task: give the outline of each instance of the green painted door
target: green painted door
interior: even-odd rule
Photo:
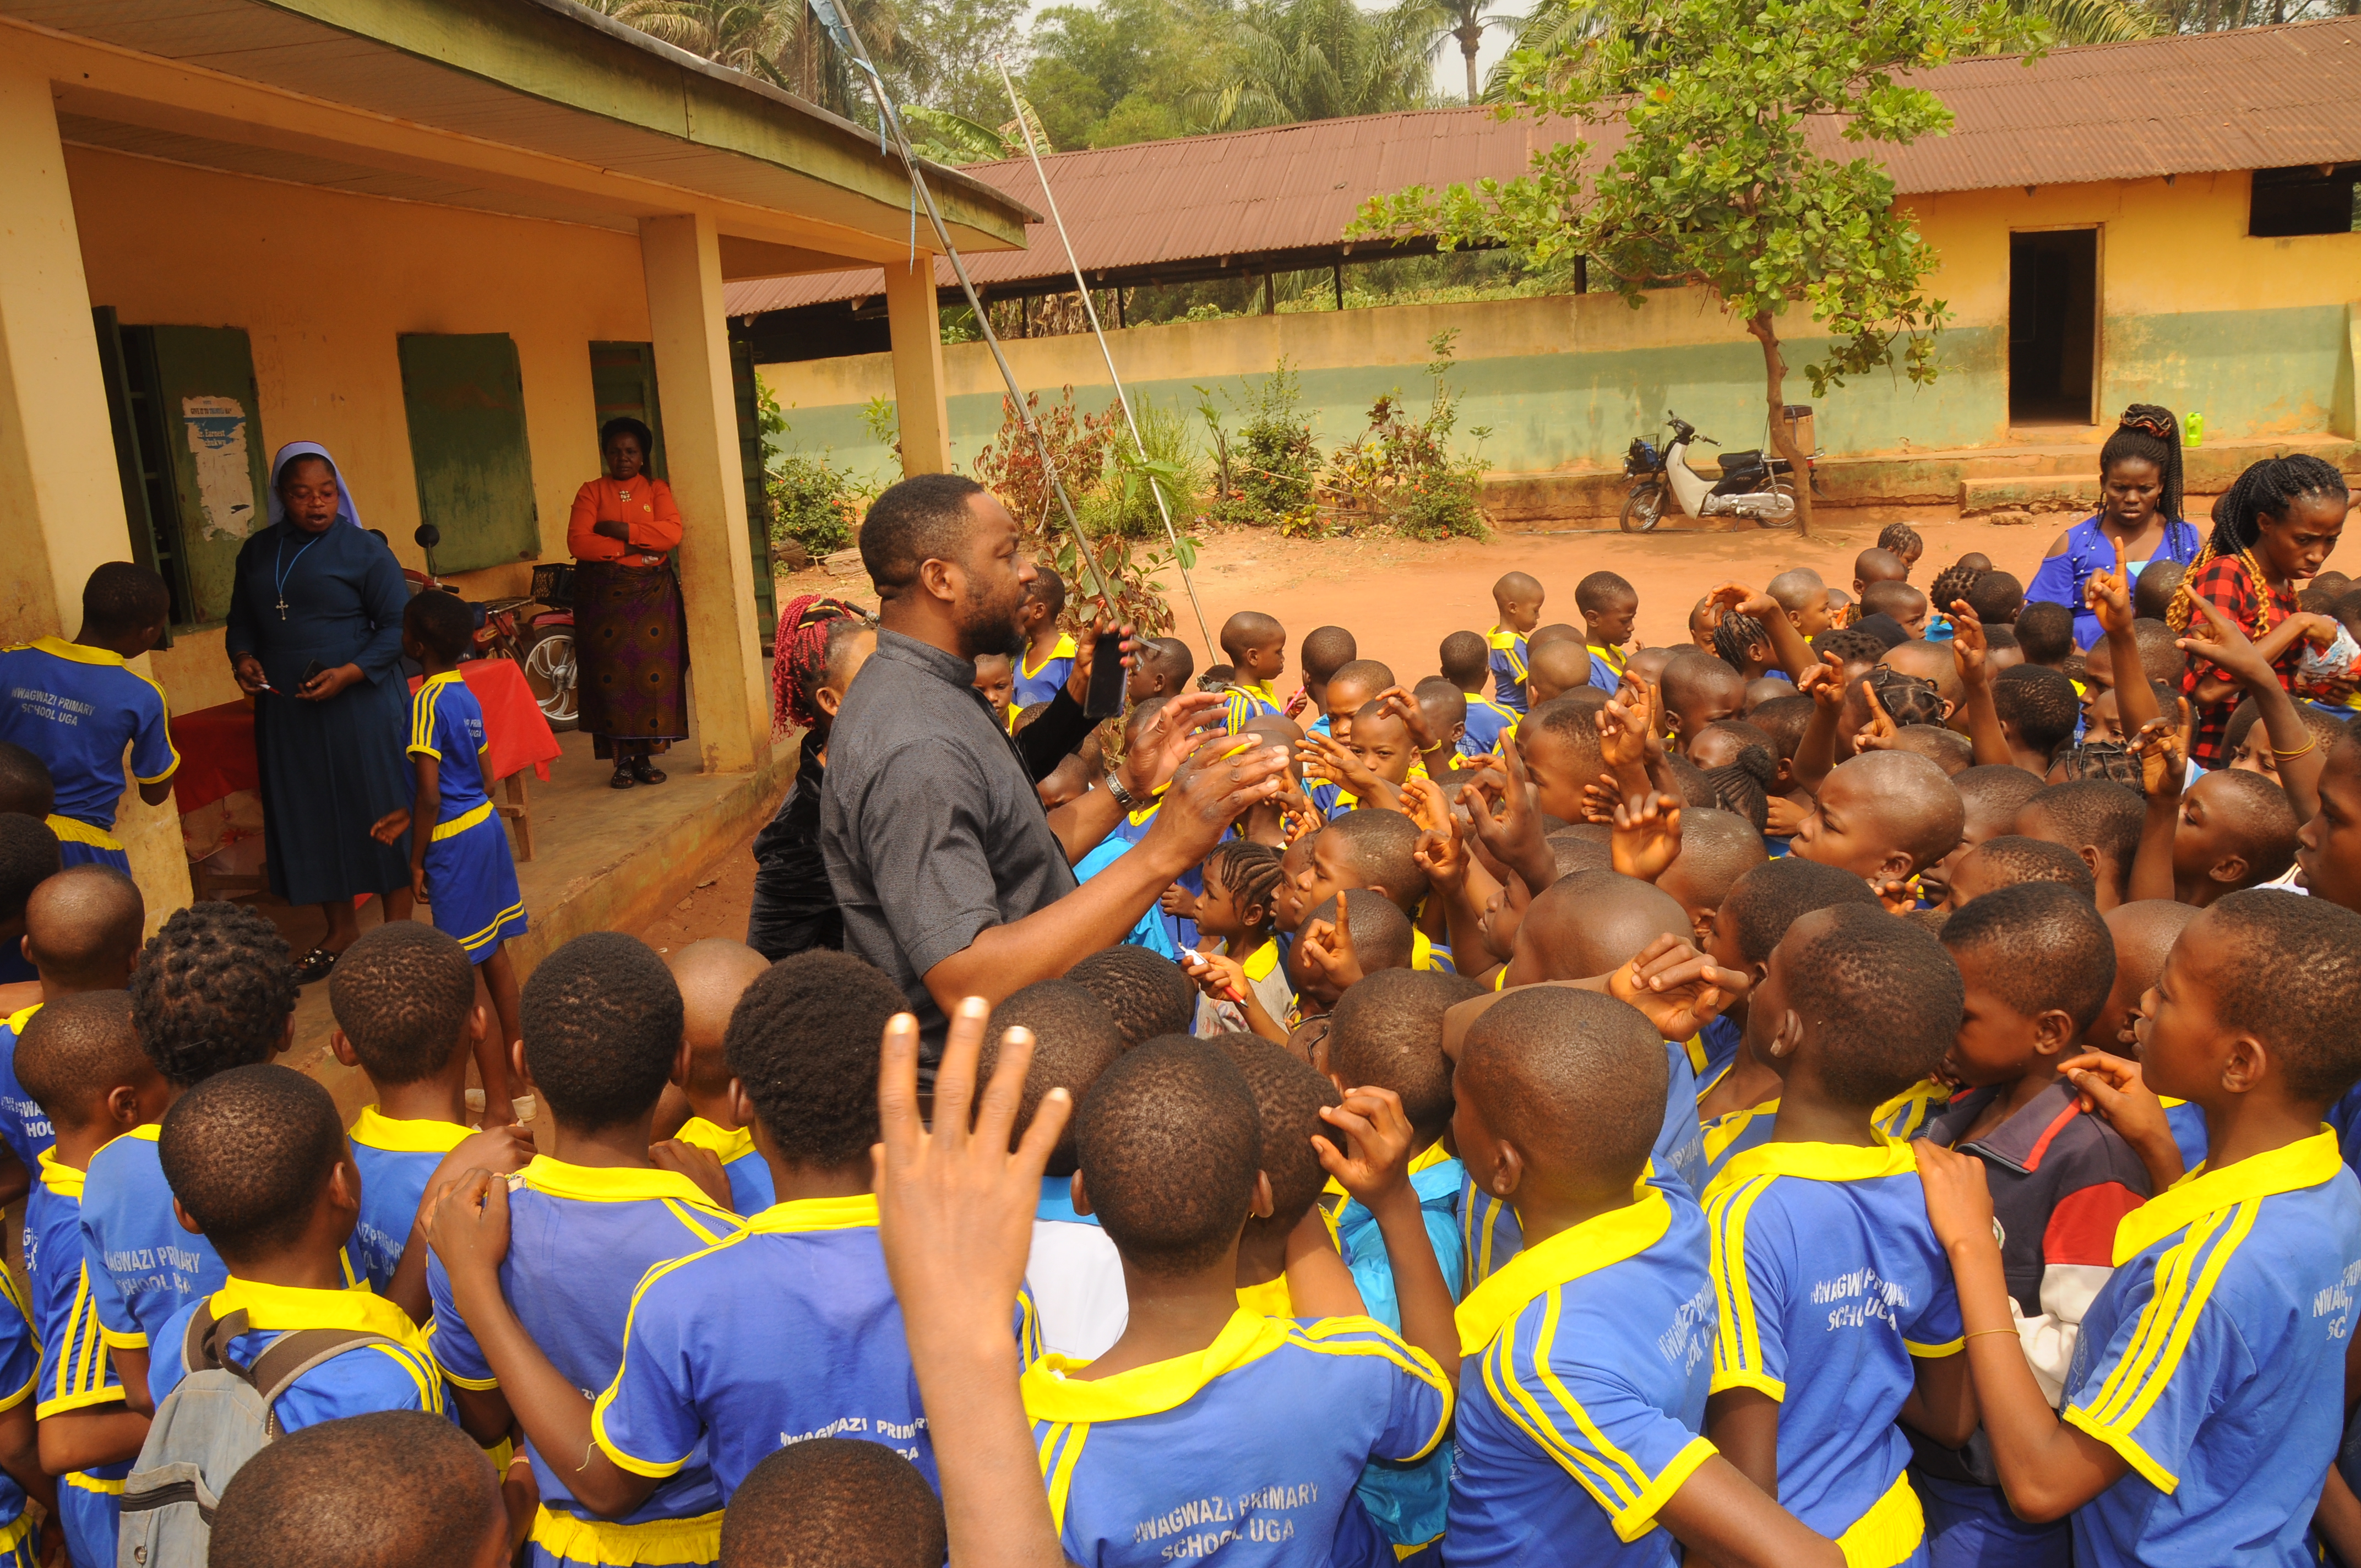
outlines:
[[[444,574],[539,558],[541,541],[517,350],[507,334],[401,334],[398,345],[409,433],[422,518],[440,530],[434,566]]]
[[[596,420],[601,429],[609,419],[633,417],[647,424],[654,436],[654,449],[649,455],[648,470],[657,478],[667,478],[664,434],[651,343],[594,342],[589,345]]]
[[[769,643],[775,632],[776,609],[769,544],[769,512],[764,461],[765,446],[761,429],[758,387],[750,340],[733,335],[730,341],[730,360],[752,565],[753,588],[761,639]]]
[[[129,459],[148,499],[156,565],[173,591],[175,620],[185,627],[215,624],[225,619],[233,588],[237,552],[249,535],[267,524],[268,451],[258,422],[258,400],[247,334],[240,328],[159,325],[120,328],[126,425],[138,431]],[[133,480],[127,469],[123,477],[127,492]]]

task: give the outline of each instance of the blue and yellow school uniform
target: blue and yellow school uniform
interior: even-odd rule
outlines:
[[[1450,1422],[1452,1392],[1432,1360],[1365,1316],[1298,1321],[1239,1311],[1204,1351],[1091,1381],[1066,1376],[1084,1364],[1046,1354],[1027,1370],[1021,1384],[1060,1542],[1068,1559],[1087,1568],[1131,1568],[1218,1556],[1223,1564],[1324,1566],[1354,1501],[1353,1484],[1371,1460],[1413,1464],[1434,1449]]]
[[[169,709],[161,688],[112,652],[47,636],[0,652],[0,740],[23,746],[44,761],[53,779],[56,804],[48,823],[59,839],[63,864],[104,862],[129,873],[128,855],[111,831],[126,785],[126,748],[132,777],[144,785],[170,778],[181,762],[169,736]]]
[[[1742,1025],[1726,1015],[1719,1015],[1708,1022],[1696,1038],[1701,1049],[1701,1058],[1693,1058],[1700,1092],[1733,1064],[1742,1035]]]
[[[1018,656],[1014,672],[1012,714],[1038,702],[1053,701],[1058,691],[1067,684],[1078,654],[1078,646],[1072,635],[1060,633],[1047,655],[1035,663],[1029,648]]]
[[[1964,1343],[1949,1266],[1927,1218],[1924,1193],[1909,1146],[1887,1137],[1872,1147],[1773,1141],[1730,1159],[1708,1189],[1706,1207],[1719,1319],[1710,1389],[1753,1388],[1778,1401],[1779,1502],[1808,1527],[1839,1542],[1853,1568],[1884,1568],[1926,1562],[1923,1514],[1905,1474],[1911,1449],[1894,1421],[1915,1386],[1914,1358],[1957,1355]]]
[[[1415,1466],[1372,1465],[1357,1484],[1356,1495],[1376,1532],[1398,1549],[1413,1550],[1439,1539],[1445,1527],[1452,1459],[1449,1441]],[[1465,1268],[1456,1202],[1466,1178],[1464,1163],[1448,1155],[1439,1141],[1411,1159],[1408,1178],[1420,1201],[1423,1225],[1445,1284],[1455,1301],[1462,1295]],[[1390,1260],[1374,1213],[1349,1197],[1335,1209],[1334,1223],[1340,1246],[1368,1316],[1399,1334],[1400,1329],[1400,1306]],[[1329,1191],[1343,1191],[1332,1178]]]
[[[1488,664],[1494,677],[1496,701],[1521,717],[1527,711],[1525,686],[1528,674],[1528,646],[1525,635],[1496,624],[1486,635],[1490,651]]]
[[[1693,1201],[1703,1191],[1706,1181],[1706,1163],[1700,1123],[1697,1114],[1697,1083],[1691,1048],[1697,1042],[1664,1041],[1668,1065],[1668,1092],[1663,1120],[1651,1153],[1652,1179],[1661,1184],[1667,1179],[1675,1180]]]
[[[754,1146],[751,1129],[726,1130],[703,1117],[692,1116],[675,1135],[678,1140],[711,1153],[720,1161],[730,1186],[732,1211],[741,1218],[751,1218],[771,1208],[776,1201],[774,1179],[767,1163]]]
[[[104,1340],[113,1349],[143,1349],[184,1304],[220,1288],[228,1277],[226,1268],[205,1238],[181,1228],[174,1216],[172,1195],[158,1157],[159,1124],[147,1124],[114,1139],[91,1157],[79,1217],[84,1257]]]
[[[2182,1157],[2184,1172],[2194,1170],[2206,1160],[2210,1136],[2202,1108],[2185,1101],[2160,1097],[2169,1127]],[[2331,1108],[2330,1124],[2335,1124],[2334,1108]]]
[[[361,1188],[360,1212],[353,1240],[366,1278],[374,1291],[386,1293],[412,1230],[431,1176],[446,1154],[471,1135],[468,1127],[446,1121],[388,1118],[374,1104],[364,1107],[347,1132]]]
[[[484,758],[486,741],[481,707],[456,671],[428,676],[412,697],[407,756],[427,756],[437,761],[438,814],[424,857],[431,913],[435,927],[457,939],[474,962],[482,963],[506,940],[525,934],[527,922],[506,832],[489,796]],[[406,775],[414,795],[415,775]]]
[[[561,1162],[544,1156],[510,1179],[511,1245],[500,1269],[502,1292],[529,1334],[575,1388],[605,1389],[621,1366],[633,1293],[650,1268],[713,1245],[738,1231],[741,1223],[682,1175],[651,1168],[595,1168]],[[576,1500],[565,1484],[581,1457],[560,1454],[555,1464],[527,1442],[542,1501],[529,1540],[528,1562],[539,1568],[558,1564],[707,1564],[718,1559],[722,1497],[701,1448],[623,1521],[602,1520]],[[429,1260],[428,1283],[434,1311],[434,1350],[447,1380],[463,1388],[486,1391],[499,1383],[453,1303],[441,1261]]]
[[[1519,715],[1498,701],[1475,693],[1466,694],[1465,728],[1455,749],[1461,756],[1474,758],[1496,754],[1502,745],[1515,738]]]
[[[2339,1157],[2334,1135],[2326,1129],[2309,1138],[2218,1169],[2194,1172],[2120,1221],[2114,1243],[2114,1269],[2085,1314],[2066,1389],[2062,1419],[2119,1453],[2132,1471],[2073,1514],[2074,1560],[2082,1568],[2169,1563],[2292,1566],[2315,1561],[2306,1539],[2324,1470],[2336,1455],[2343,1421],[2343,1365],[2353,1328],[2354,1288],[2361,1278],[2361,1187]]]
[[[304,1372],[280,1395],[274,1408],[282,1434],[334,1420],[387,1410],[417,1410],[456,1419],[446,1407],[443,1379],[424,1333],[397,1304],[359,1285],[344,1289],[313,1289],[244,1280],[233,1276],[206,1299],[217,1321],[241,1310],[247,1313],[248,1332],[231,1338],[225,1350],[240,1364],[249,1365],[284,1332],[323,1329],[363,1330],[395,1343],[356,1344]],[[183,1360],[188,1325],[203,1302],[192,1299],[163,1326],[152,1348],[148,1379],[151,1395],[159,1405],[188,1372]]]
[[[1284,716],[1284,707],[1268,683],[1253,684],[1241,682],[1231,685],[1224,692],[1224,731],[1230,734],[1239,733],[1250,721],[1264,716]]]
[[[36,1170],[39,1156],[54,1144],[54,1131],[47,1114],[22,1087],[14,1071],[14,1054],[22,1033],[42,1004],[36,1003],[8,1015],[0,1025],[0,1135],[28,1173]]]
[[[40,1354],[24,1297],[6,1270],[0,1270],[0,1411],[10,1409],[34,1397]],[[38,1534],[22,1486],[11,1476],[0,1473],[0,1568],[38,1568]]]
[[[40,1349],[36,1420],[124,1400],[123,1387],[101,1333],[80,1238],[79,1220],[84,1172],[57,1162],[53,1151],[43,1152],[23,1223],[30,1316]],[[126,1461],[57,1478],[60,1525],[74,1568],[109,1568],[115,1563],[122,1484],[134,1461]]]
[[[1872,1116],[1872,1124],[1885,1135],[1905,1143],[1918,1135],[1925,1125],[1949,1104],[1952,1093],[1949,1084],[1932,1078],[1921,1080],[1876,1108]]]
[[[1457,1208],[1463,1270],[1463,1299],[1517,1256],[1521,1249],[1521,1232],[1513,1208],[1507,1200],[1481,1191],[1463,1170],[1463,1183]]]
[[[1643,1183],[1631,1204],[1588,1220],[1525,1251],[1461,1303],[1457,1314],[1464,1361],[1447,1540],[1452,1568],[1508,1564],[1669,1568],[1676,1560],[1673,1541],[1654,1522],[1658,1510],[1716,1449],[1702,1436],[1716,1308],[1701,1212]]]
[[[1705,1186],[1708,1188],[1732,1157],[1771,1141],[1780,1101],[1776,1097],[1757,1105],[1728,1113],[1701,1124],[1701,1146],[1705,1165]],[[1710,1087],[1710,1083],[1699,1088],[1700,1098]]]
[[[650,1269],[632,1296],[621,1364],[593,1406],[593,1441],[617,1466],[644,1477],[666,1480],[702,1457],[725,1503],[761,1460],[779,1448],[814,1438],[847,1437],[879,1442],[906,1456],[935,1485],[935,1463],[898,1307],[879,1243],[876,1198],[867,1195],[774,1203],[714,1245]],[[1038,1353],[1028,1301],[1020,1298],[1012,1358]]]
[[[1627,657],[1622,648],[1587,642],[1590,663],[1587,685],[1612,695],[1620,690]]]

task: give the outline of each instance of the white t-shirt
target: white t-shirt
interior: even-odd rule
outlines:
[[[1102,1228],[1085,1220],[1036,1217],[1026,1277],[1038,1310],[1045,1350],[1076,1360],[1095,1360],[1115,1343],[1128,1322],[1127,1293],[1118,1253]],[[1064,1207],[1063,1179],[1045,1179],[1045,1208]]]

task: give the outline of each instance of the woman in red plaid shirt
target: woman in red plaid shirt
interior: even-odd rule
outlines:
[[[2191,599],[2203,597],[2246,634],[2290,691],[2307,641],[2326,647],[2334,641],[2338,624],[2329,618],[2300,612],[2296,585],[2317,575],[2341,535],[2349,502],[2347,487],[2337,468],[2315,455],[2299,453],[2263,460],[2249,466],[2213,507],[2214,531],[2176,592],[2166,617],[2176,632],[2203,637],[2202,626],[2191,632]],[[2190,756],[2202,768],[2220,766],[2224,750],[2222,737],[2241,694],[2235,684],[2211,671],[2191,667],[2181,679],[2195,717]]]

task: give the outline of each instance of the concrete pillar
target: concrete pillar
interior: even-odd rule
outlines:
[[[82,584],[100,563],[131,558],[127,524],[115,476],[115,449],[72,203],[49,82],[39,71],[0,62],[0,144],[10,151],[0,162],[0,470],[13,477],[0,490],[0,590],[7,596],[0,633],[11,641],[78,630]],[[186,860],[172,808],[142,806],[134,789],[126,793],[118,827],[148,906],[149,930],[192,898]]]
[[[914,265],[888,261],[884,268],[904,475],[948,471],[951,468],[943,360],[933,255],[920,250]]]
[[[664,412],[668,477],[686,526],[678,560],[691,665],[692,726],[707,772],[747,770],[769,753],[769,684],[760,653],[746,503],[725,318],[717,230],[708,216],[680,215],[642,219],[641,240],[651,328]]]

